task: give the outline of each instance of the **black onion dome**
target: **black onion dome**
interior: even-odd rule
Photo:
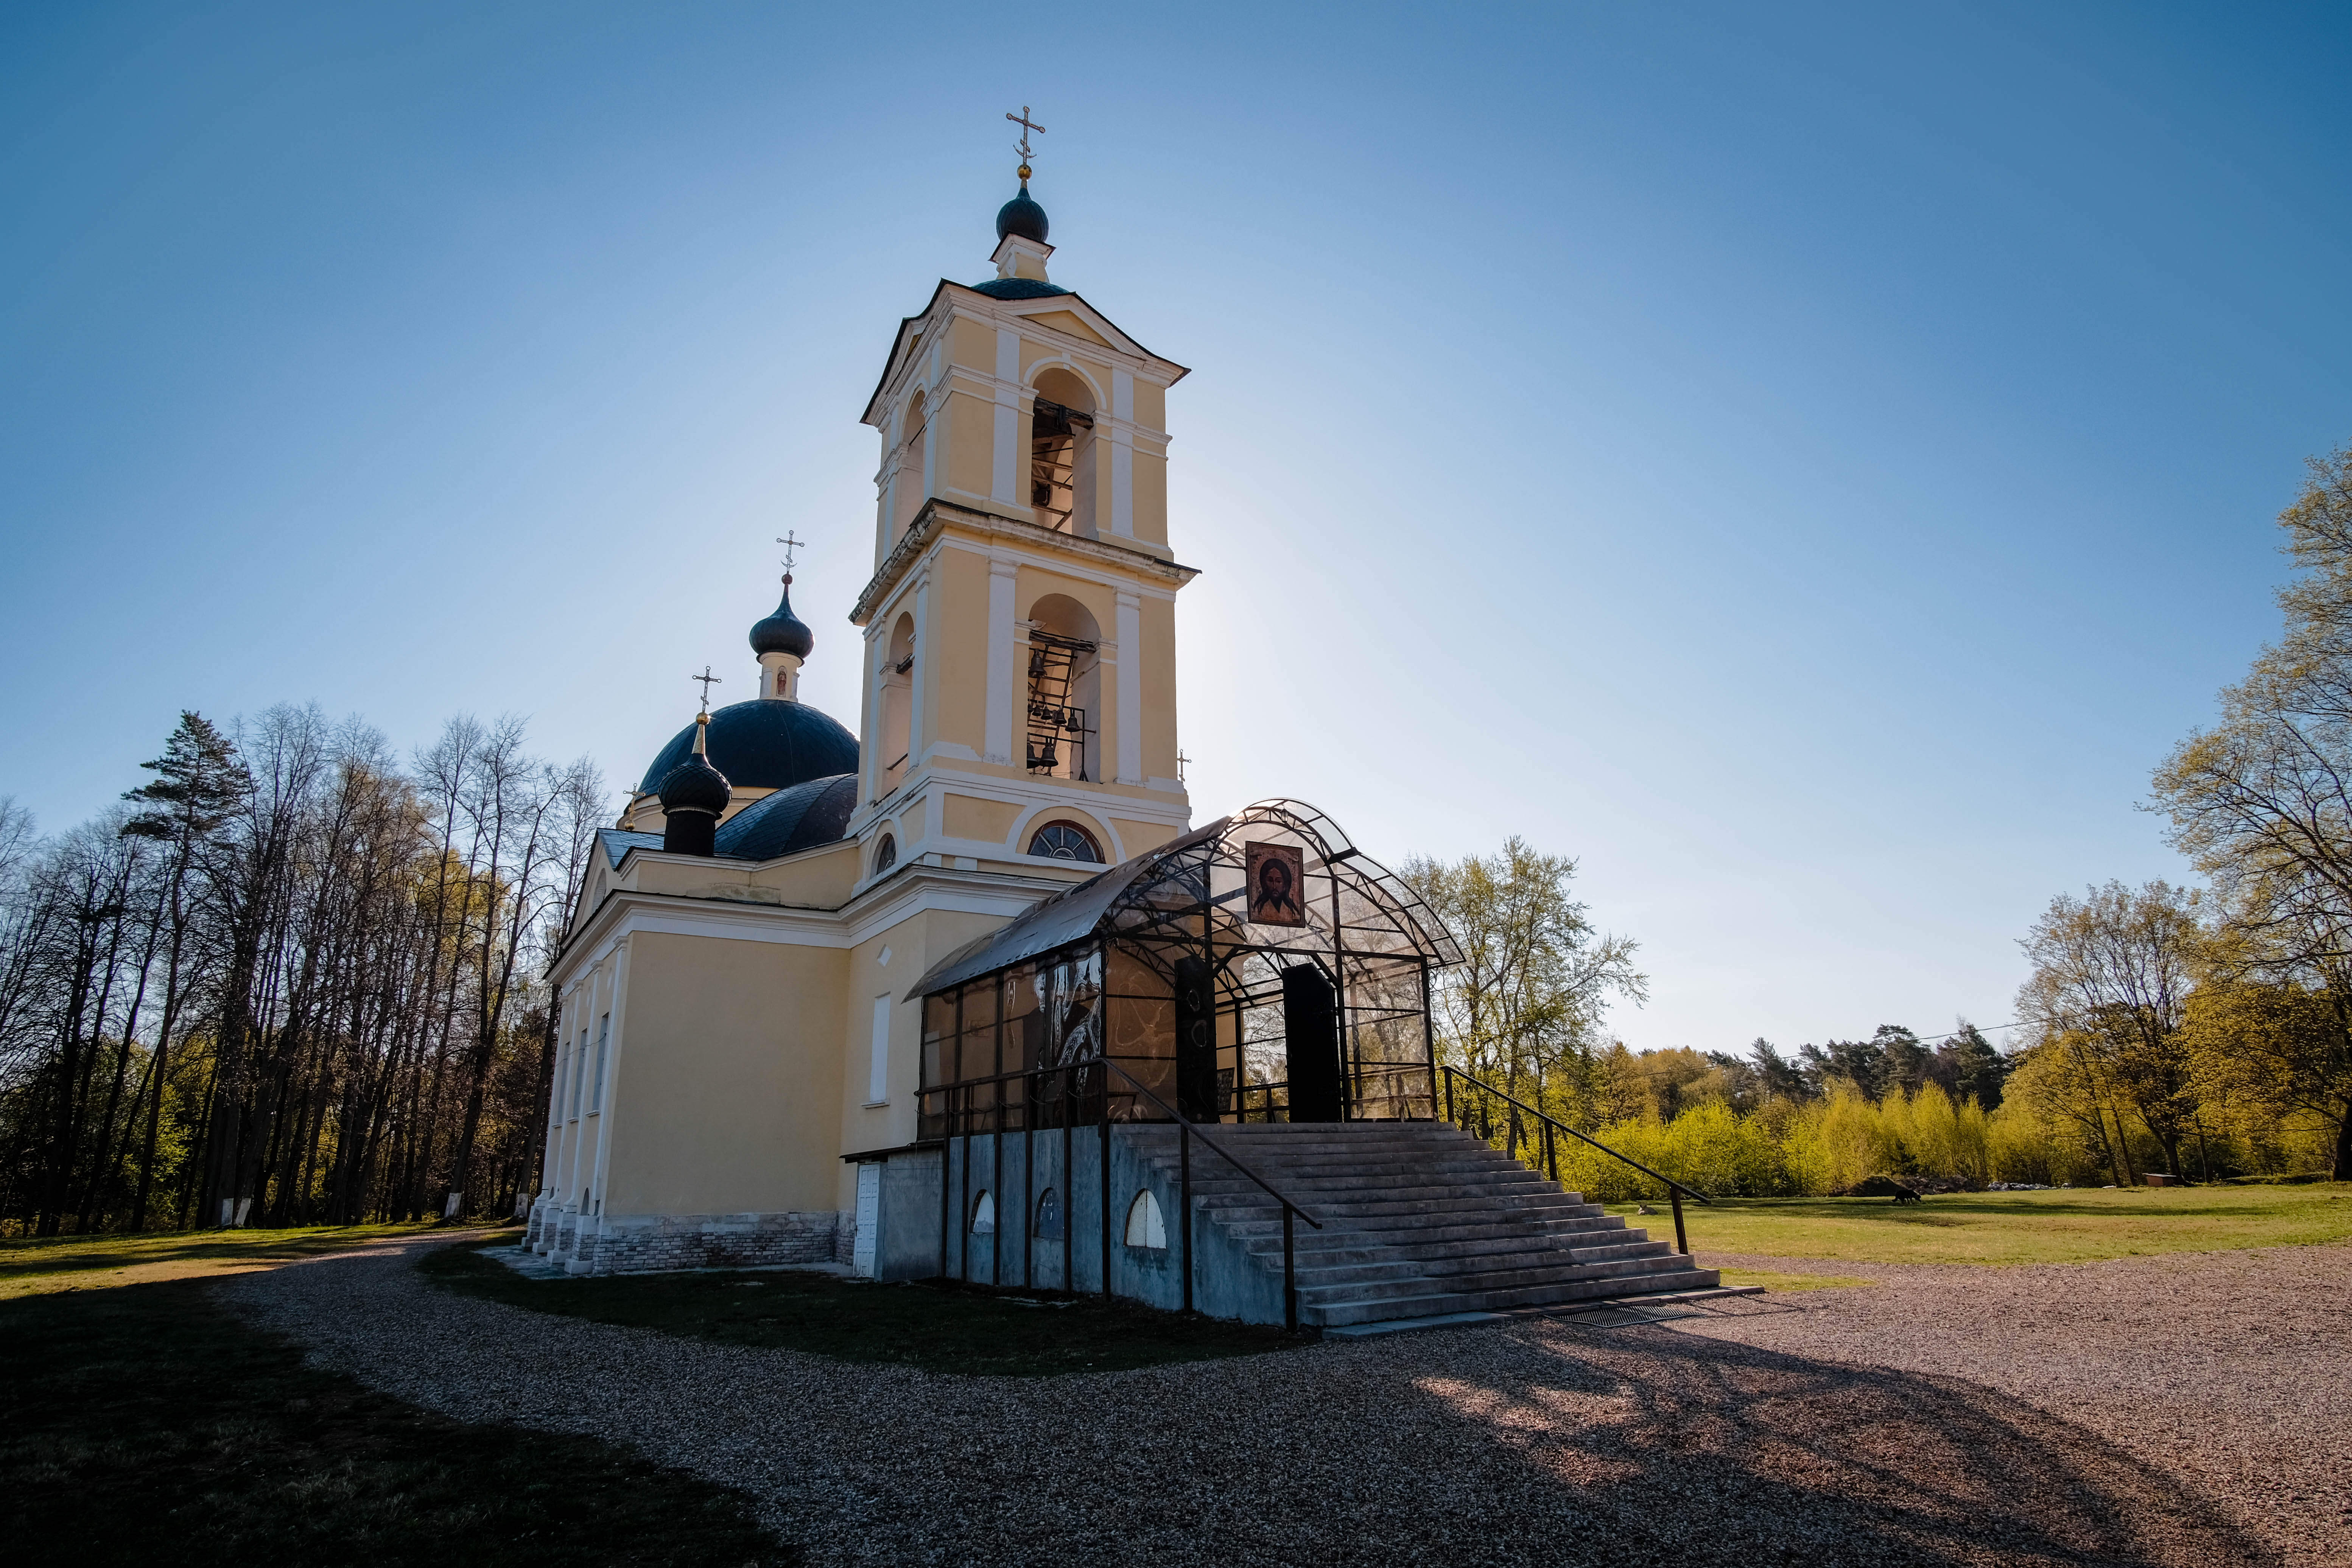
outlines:
[[[859,755],[857,739],[834,719],[803,702],[756,699],[726,706],[711,713],[706,744],[710,763],[737,787],[780,791],[813,779],[856,772]],[[644,792],[657,792],[667,774],[692,754],[695,725],[688,724],[653,760],[639,788]]]
[[[996,219],[996,231],[1000,240],[1017,234],[1040,244],[1046,243],[1049,223],[1045,209],[1029,195],[1025,178],[1021,182],[1019,193],[1001,208]]]
[[[779,605],[775,612],[754,624],[750,633],[750,644],[755,655],[783,653],[805,659],[814,646],[813,630],[793,615],[789,601],[790,578],[787,574]]]
[[[1073,290],[1041,280],[1017,277],[1007,277],[989,279],[971,286],[974,290],[1002,300],[1020,300],[1042,298],[1067,294]]]
[[[857,796],[856,773],[814,780],[761,797],[719,827],[715,847],[718,854],[738,858],[769,860],[842,839]]]
[[[657,793],[665,813],[701,810],[715,816],[724,812],[731,800],[730,781],[706,757],[689,752],[688,756],[662,777]]]

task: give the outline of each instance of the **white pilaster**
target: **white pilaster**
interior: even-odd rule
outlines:
[[[994,450],[991,495],[998,502],[1018,504],[1018,438],[1020,359],[1020,335],[1016,329],[999,328],[996,334],[996,385],[994,391]]]
[[[986,653],[986,695],[983,760],[1004,766],[1013,764],[1015,675],[1014,617],[1017,565],[1012,560],[991,558]]]
[[[1143,784],[1140,679],[1141,647],[1139,595],[1122,590],[1117,594],[1116,608],[1118,733],[1116,782],[1125,784]]]
[[[581,1215],[581,1234],[583,1239],[591,1234],[592,1222],[601,1218],[601,1199],[605,1190],[613,1129],[619,1110],[619,1097],[616,1091],[625,1040],[624,1016],[629,942],[625,935],[615,944],[612,994],[610,1003],[611,1029],[606,1058],[606,1079],[603,1104],[596,1118],[594,1157],[588,1183],[591,1201]],[[589,1250],[583,1246],[579,1249],[583,1254]]]

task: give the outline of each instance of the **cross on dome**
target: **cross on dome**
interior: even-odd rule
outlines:
[[[1030,107],[1024,104],[1018,116],[1008,111],[1004,118],[1023,126],[1024,133],[1016,147],[1022,158],[1021,178],[1026,180],[1031,172],[1028,166],[1033,152],[1028,140],[1029,132],[1045,133],[1045,128],[1029,120]]]

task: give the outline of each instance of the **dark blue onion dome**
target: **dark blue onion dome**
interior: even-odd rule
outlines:
[[[731,786],[726,774],[714,765],[701,746],[696,745],[687,757],[663,775],[656,791],[665,814],[700,812],[715,816],[724,813],[731,799]],[[699,715],[690,732],[699,731],[707,721]]]
[[[854,773],[814,780],[761,797],[719,826],[714,844],[718,854],[738,858],[769,860],[841,840],[856,801],[856,776]]]
[[[1047,216],[1042,206],[1030,196],[1026,182],[1027,171],[1024,168],[1018,194],[1000,209],[996,221],[996,231],[1000,241],[1014,234],[1041,244],[1046,243],[1049,227]]]
[[[709,763],[701,739],[708,724],[708,714],[698,714],[694,726],[695,743],[689,755],[663,777],[657,793],[666,816],[661,847],[667,852],[706,857],[713,854],[715,826],[731,801],[731,790],[726,776]]]
[[[725,706],[709,715],[707,747],[709,763],[739,789],[782,790],[818,778],[857,772],[859,752],[857,740],[835,720],[803,702],[755,699]],[[690,725],[677,733],[652,762],[640,786],[640,793],[658,792],[667,774],[685,762],[693,751],[697,725]]]
[[[793,615],[789,601],[789,591],[793,579],[788,573],[782,577],[783,592],[778,608],[774,613],[754,624],[750,633],[750,644],[756,656],[782,652],[805,660],[814,647],[813,630]]]

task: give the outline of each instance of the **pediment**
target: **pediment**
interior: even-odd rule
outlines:
[[[1104,347],[1113,347],[1109,340],[1072,311],[1062,310],[1031,314],[1025,319],[1030,321]]]

